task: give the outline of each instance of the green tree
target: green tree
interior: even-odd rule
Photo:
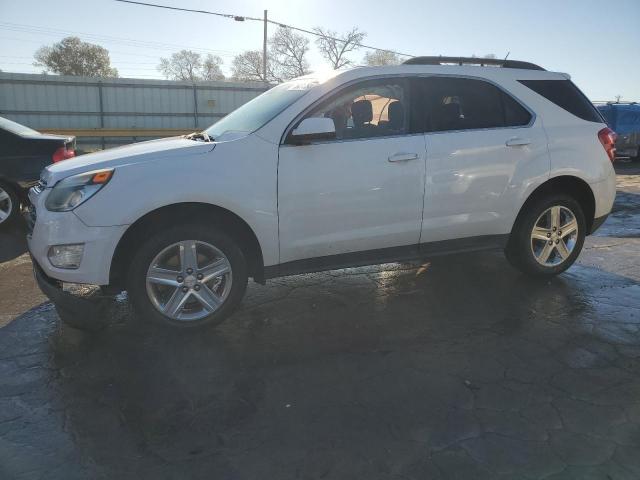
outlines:
[[[101,46],[82,41],[77,37],[68,37],[50,46],[42,46],[34,55],[35,60],[34,65],[38,67],[43,67],[45,72],[50,72],[62,75],[88,76],[93,77],[118,77],[117,69],[111,67],[110,63],[109,52]]]

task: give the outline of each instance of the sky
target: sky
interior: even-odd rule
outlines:
[[[569,73],[576,84],[594,101],[614,99],[617,94],[627,101],[640,101],[640,0],[445,0],[398,0],[379,2],[371,0],[300,0],[241,0],[227,1],[203,0],[146,0],[149,2],[260,18],[266,8],[270,19],[307,29],[318,26],[340,32],[356,27],[368,34],[363,43],[412,55],[481,56],[488,54],[536,63],[547,69]],[[183,48],[190,48],[202,54],[212,53],[223,58],[225,74],[229,74],[233,57],[242,51],[262,48],[262,22],[240,22],[214,16],[157,9],[105,0],[0,0],[0,70],[14,72],[38,73],[42,70],[32,65],[34,52],[42,45],[51,44],[71,34],[109,49],[112,63],[118,70],[121,77],[162,78],[156,67],[160,58]],[[312,49],[308,58],[313,70],[327,68],[310,36]],[[350,56],[359,62],[366,51],[361,49]],[[270,24],[270,34],[276,28]]]

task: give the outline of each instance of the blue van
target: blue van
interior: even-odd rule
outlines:
[[[635,102],[627,103],[617,102],[596,106],[605,119],[608,126],[616,132],[618,136],[616,143],[616,155],[619,157],[628,157],[636,160],[640,160],[640,104]]]

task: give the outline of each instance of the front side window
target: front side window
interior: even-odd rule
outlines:
[[[385,79],[362,82],[347,88],[323,102],[309,113],[305,118],[321,117],[333,119],[335,127],[337,140],[370,138],[405,134],[408,130],[406,109],[407,101],[406,90],[402,79]]]
[[[420,98],[421,102],[416,104],[416,109],[422,110],[411,116],[419,117],[415,123],[422,124],[424,132],[436,132],[499,128],[506,127],[525,126],[529,124],[532,118],[530,113],[514,99],[496,86],[485,81],[473,79],[449,77],[429,77],[415,80],[416,98]]]

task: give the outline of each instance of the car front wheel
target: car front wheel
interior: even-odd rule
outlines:
[[[0,228],[1,228],[15,219],[18,214],[19,208],[19,200],[12,187],[3,182],[0,182]]]
[[[217,325],[227,318],[241,301],[247,286],[247,265],[243,254],[232,237],[217,229],[196,225],[182,225],[154,234],[139,247],[133,258],[128,275],[128,290],[130,299],[135,309],[142,317],[173,326],[187,328]]]
[[[584,243],[586,232],[586,224],[584,214],[580,205],[573,197],[565,195],[557,195],[549,197],[540,198],[532,202],[517,220],[508,243],[505,253],[511,264],[525,273],[532,275],[541,276],[557,275],[571,266],[579,255]]]

